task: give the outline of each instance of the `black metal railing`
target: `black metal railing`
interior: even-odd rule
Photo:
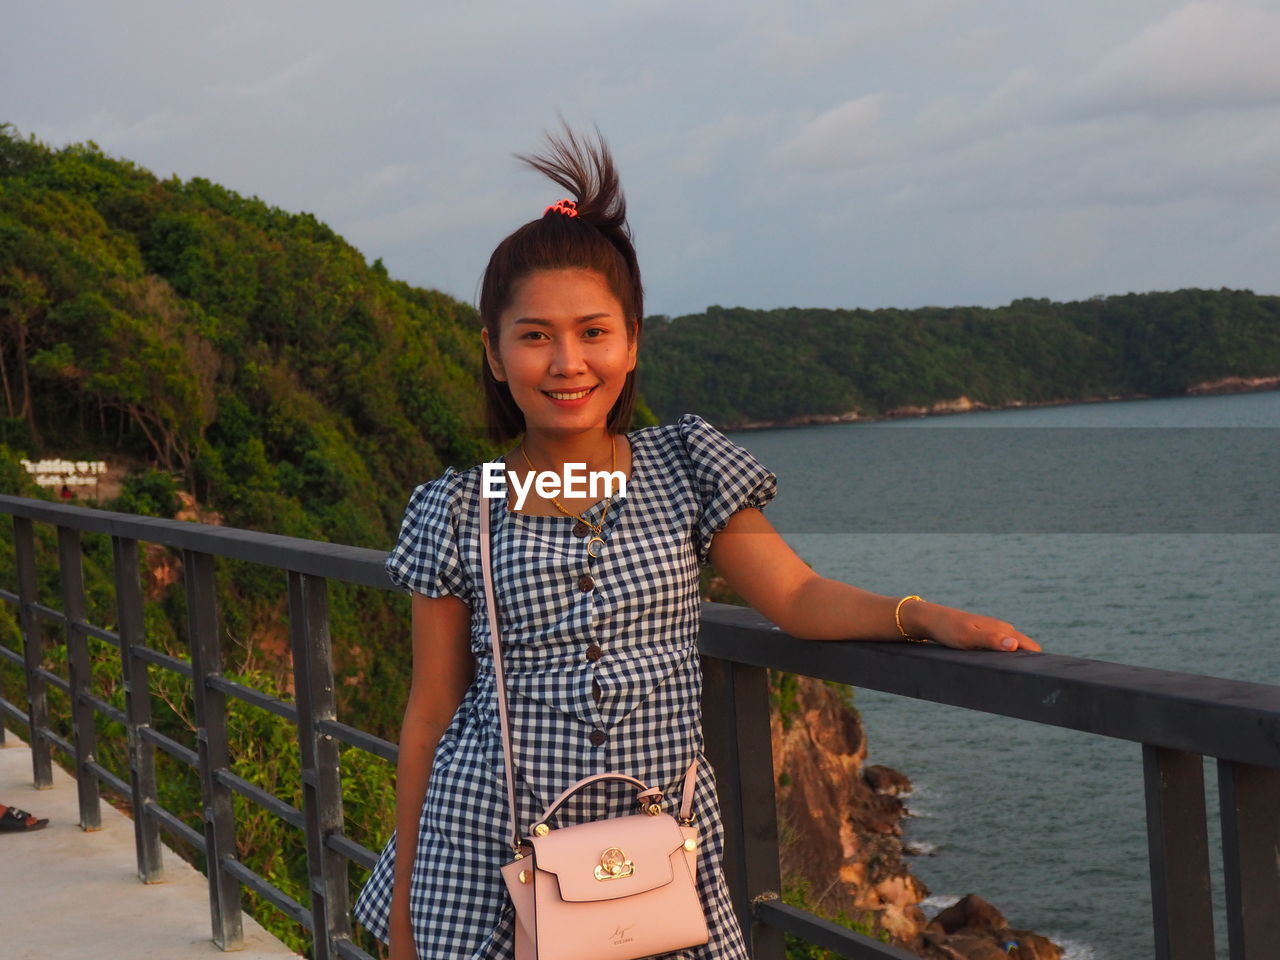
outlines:
[[[388,590],[382,552],[220,527],[119,514],[0,495],[0,511],[13,516],[17,590],[0,592],[17,610],[22,652],[0,645],[0,658],[23,670],[26,710],[0,697],[0,714],[29,728],[36,786],[50,786],[52,749],[67,755],[77,774],[82,827],[99,826],[99,783],[132,800],[139,878],[151,882],[162,874],[160,830],[172,833],[206,856],[214,943],[229,951],[242,944],[240,890],[248,887],[310,931],[315,960],[369,957],[351,940],[348,864],[371,868],[377,853],[345,836],[338,751],[340,742],[394,762],[395,745],[337,720],[327,598],[329,580]],[[703,605],[704,737],[717,777],[726,836],[724,868],[733,900],[756,959],[782,960],[786,932],[850,958],[907,958],[911,955],[781,902],[776,809],[769,729],[768,668],[1142,744],[1155,954],[1161,960],[1212,960],[1215,954],[1203,757],[1217,760],[1227,930],[1231,960],[1271,958],[1280,936],[1280,688],[1048,654],[992,656],[918,645],[815,642],[787,637],[749,608]],[[286,571],[295,701],[283,701],[223,677],[213,565],[216,556],[246,561]],[[303,789],[301,810],[232,773],[228,754],[227,697],[270,711],[297,726]],[[309,903],[299,903],[237,859],[232,799],[237,794],[305,833]],[[174,657],[146,646],[138,570],[139,541],[182,550],[190,660]],[[170,669],[192,680],[198,751],[152,729],[149,669]],[[112,542],[117,630],[86,623],[81,535],[106,534]],[[203,832],[195,831],[157,801],[156,749],[198,770],[203,793]],[[125,694],[124,711],[95,696],[89,682],[89,636],[118,647]],[[34,522],[57,529],[61,610],[38,602]],[[96,760],[95,713],[125,725],[131,782],[126,783]],[[64,625],[69,677],[45,669],[41,619]],[[71,741],[51,728],[47,690],[51,685],[69,696]]]

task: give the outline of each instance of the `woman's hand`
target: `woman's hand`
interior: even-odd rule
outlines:
[[[920,600],[909,599],[901,605],[900,614],[903,627],[912,637],[926,637],[942,645],[957,649],[987,649],[1003,651],[1026,650],[1040,652],[1042,647],[1007,622],[990,617]]]

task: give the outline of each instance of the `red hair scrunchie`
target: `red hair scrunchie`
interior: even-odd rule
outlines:
[[[566,198],[556,202],[556,203],[547,207],[544,211],[544,216],[553,212],[558,213],[573,218],[578,217],[577,205],[575,200]]]

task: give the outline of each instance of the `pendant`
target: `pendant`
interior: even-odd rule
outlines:
[[[578,520],[572,528],[572,532],[575,537],[580,538],[585,537],[590,530],[587,524],[581,520]]]
[[[603,546],[605,542],[600,536],[594,536],[587,542],[587,552],[589,557],[596,558],[600,555],[596,551],[595,545]]]

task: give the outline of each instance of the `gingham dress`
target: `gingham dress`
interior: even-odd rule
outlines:
[[[615,497],[606,520],[600,557],[591,559],[570,518],[518,515],[493,500],[493,557],[515,764],[518,821],[524,833],[561,790],[592,773],[623,772],[664,789],[670,811],[679,800],[680,781],[693,757],[700,759],[692,813],[701,833],[698,890],[708,917],[710,940],[703,946],[667,955],[672,960],[747,960],[743,938],[730,904],[721,869],[723,837],[712,770],[702,754],[698,569],[716,532],[740,509],[767,505],[776,491],[776,478],[750,455],[697,416],[686,415],[673,425],[631,432],[633,463],[625,498]],[[470,642],[477,672],[435,753],[421,815],[409,905],[420,960],[508,960],[514,956],[514,913],[498,869],[511,858],[500,727],[480,568],[478,517],[480,466],[453,471],[415,489],[387,569],[395,583],[431,596],[456,595],[472,607]],[[386,941],[396,843],[393,835],[356,903],[358,922]],[[615,783],[589,788],[565,806],[556,826],[635,812],[634,788]],[[597,503],[585,516],[597,522],[603,507]]]

